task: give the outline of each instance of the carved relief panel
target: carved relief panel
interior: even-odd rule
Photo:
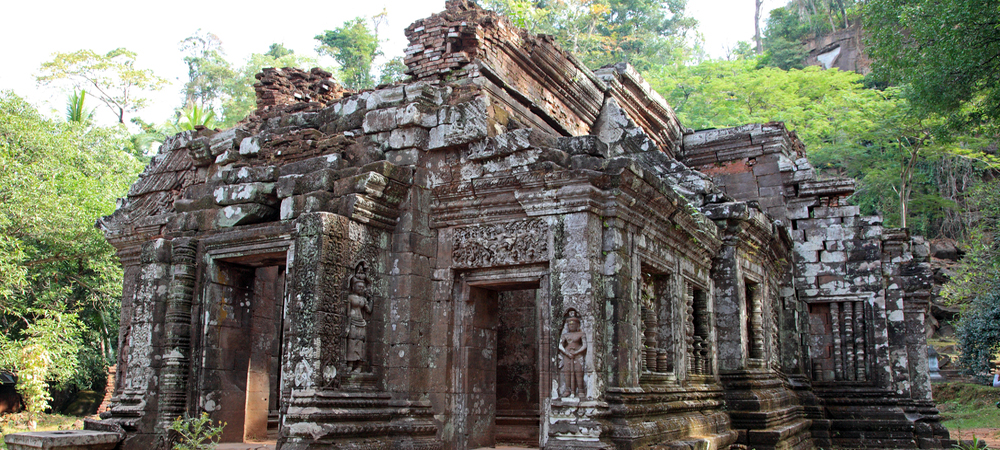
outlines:
[[[511,222],[462,227],[456,229],[453,238],[453,264],[459,268],[478,268],[517,265],[543,262],[548,259],[548,224],[541,219],[527,219]]]

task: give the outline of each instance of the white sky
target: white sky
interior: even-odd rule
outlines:
[[[400,56],[408,44],[402,30],[414,21],[444,9],[444,0],[324,0],[221,2],[213,0],[176,0],[168,2],[139,2],[132,0],[4,0],[0,5],[6,20],[0,31],[0,42],[5,42],[4,63],[0,70],[0,90],[12,90],[46,112],[61,115],[65,104],[65,93],[58,88],[37,86],[33,78],[42,63],[51,59],[52,53],[89,49],[102,53],[124,46],[138,54],[137,66],[150,69],[173,84],[150,96],[153,105],[138,113],[147,121],[157,123],[166,120],[181,102],[180,90],[187,75],[178,43],[199,29],[216,34],[221,40],[229,60],[240,66],[250,54],[265,52],[271,43],[278,42],[300,54],[316,56],[314,36],[357,16],[371,16],[386,9],[389,21],[378,30],[388,40],[382,47],[389,57]],[[754,0],[688,0],[687,14],[697,19],[708,50],[713,57],[721,57],[740,40],[752,40]],[[111,113],[102,105],[98,110],[100,122],[113,121]],[[787,0],[764,0],[764,11],[783,5]],[[333,65],[332,58],[320,59],[321,64]],[[99,106],[94,98],[89,107]]]

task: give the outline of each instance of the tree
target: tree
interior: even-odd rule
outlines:
[[[278,44],[271,44],[268,52],[251,54],[243,66],[236,71],[236,75],[224,82],[224,95],[221,102],[221,120],[216,120],[216,125],[224,128],[233,126],[256,109],[256,95],[253,87],[256,82],[255,76],[264,68],[271,67],[294,67],[303,68],[316,67],[320,64],[314,59],[306,56],[300,56]]]
[[[225,94],[226,84],[237,76],[237,72],[225,58],[220,39],[216,35],[199,30],[191,36],[181,41],[180,46],[181,51],[187,53],[183,60],[188,65],[189,79],[184,85],[185,99],[184,107],[189,108],[193,106],[197,106],[202,109],[213,109]]]
[[[808,52],[801,41],[808,35],[810,30],[808,26],[802,23],[798,15],[793,13],[784,7],[780,7],[772,10],[767,21],[767,25],[762,45],[764,57],[761,61],[762,65],[780,68],[786,70],[803,68]]]
[[[322,44],[316,49],[321,53],[332,56],[338,63],[342,80],[345,86],[351,89],[362,89],[374,87],[374,78],[372,74],[372,68],[375,57],[381,55],[377,33],[367,26],[365,18],[358,17],[344,22],[343,26],[333,30],[327,30],[322,34],[314,37]]]
[[[948,114],[955,124],[976,126],[996,123],[1000,116],[1000,30],[997,19],[998,5],[994,0],[869,0],[863,4],[864,27],[867,32],[866,50],[873,60],[873,70],[878,78],[906,88],[908,97],[920,110]]]
[[[931,175],[934,162],[943,155],[957,155],[967,158],[988,159],[982,154],[980,141],[965,135],[944,139],[934,133],[944,121],[938,116],[917,113],[897,89],[882,91],[865,88],[863,76],[855,73],[821,69],[814,66],[803,69],[783,70],[772,67],[760,67],[756,58],[731,61],[710,61],[694,66],[662,67],[647,74],[647,79],[675,109],[682,123],[695,129],[734,126],[756,122],[782,121],[805,142],[813,166],[829,173],[859,179],[858,190],[852,198],[865,214],[883,214],[890,225],[901,226],[916,225],[915,231],[930,235],[931,219],[953,205],[939,196]],[[920,220],[910,223],[915,212],[919,212]]]
[[[975,297],[963,312],[956,328],[956,335],[958,339],[961,352],[959,360],[966,372],[983,378],[992,371],[992,362],[1000,349],[1000,286],[995,285],[995,280],[991,290],[984,291]]]
[[[278,59],[294,54],[293,50],[285,48],[283,44],[276,43],[272,43],[269,48],[269,50],[263,55],[270,57],[274,59]]]
[[[379,84],[391,84],[401,81],[405,76],[405,72],[407,68],[401,57],[397,57],[391,59],[381,66],[380,69]]]
[[[761,8],[763,4],[763,0],[754,0],[755,4],[754,26],[755,28],[754,41],[756,45],[756,54],[763,54],[763,48],[761,35],[760,28],[760,18]]]
[[[6,336],[0,337],[0,361],[6,362],[6,367],[14,369],[18,376],[17,391],[21,394],[29,413],[34,414],[44,412],[49,406],[48,402],[52,399],[48,391],[50,383],[60,383],[72,380],[76,375],[80,362],[78,356],[84,344],[81,339],[83,325],[75,314],[69,314],[51,310],[30,311],[33,320],[29,321],[22,332],[24,339],[14,341]]]
[[[10,92],[0,93],[0,328],[5,329],[0,359],[14,367],[22,367],[29,360],[34,374],[54,383],[89,387],[92,381],[105,377],[104,369],[116,346],[121,294],[122,272],[112,248],[93,224],[97,218],[113,211],[116,199],[124,194],[142,169],[141,163],[131,154],[129,136],[123,125],[107,128],[45,119],[30,105]],[[94,344],[74,346],[74,324],[80,322],[80,340]]]
[[[486,6],[507,16],[516,24],[533,32],[553,35],[562,46],[578,57],[589,67],[595,68],[608,64],[627,61],[642,72],[663,64],[682,64],[700,56],[700,44],[694,31],[697,25],[695,19],[683,15],[687,0],[570,0],[555,2],[540,0],[487,0]]]
[[[135,68],[136,54],[124,48],[119,48],[102,55],[89,50],[81,50],[71,53],[55,53],[52,60],[41,65],[40,74],[35,79],[41,84],[50,84],[61,81],[69,81],[79,90],[93,89],[93,93],[114,113],[120,123],[125,123],[125,114],[135,112],[146,105],[147,99],[140,96],[142,90],[157,90],[163,87],[168,81],[157,76],[151,70]]]
[[[954,303],[959,303],[986,293],[1000,291],[997,280],[1000,280],[1000,181],[995,179],[987,181],[981,181],[967,194],[969,213],[974,216],[975,223],[969,237],[965,242],[967,250],[947,285],[942,289],[942,296]],[[974,301],[970,309],[977,308]],[[1000,308],[989,306],[996,310]],[[983,300],[996,301],[984,298]]]

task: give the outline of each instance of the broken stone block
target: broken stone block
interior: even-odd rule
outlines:
[[[273,198],[275,189],[274,183],[247,183],[243,184],[218,186],[213,193],[216,203],[221,206],[243,203],[259,203],[263,204],[276,203]]]
[[[231,164],[242,160],[242,158],[238,151],[232,150],[227,150],[217,156],[215,160],[215,164],[223,166]]]
[[[421,148],[426,147],[429,140],[429,134],[428,130],[421,128],[400,128],[392,131],[388,140],[389,148],[396,150],[407,148]]]
[[[597,137],[598,136],[586,136],[560,137],[558,141],[558,147],[562,150],[571,155],[575,155],[582,154],[607,158],[609,155],[609,150],[608,145]]]
[[[243,156],[255,156],[259,152],[261,147],[260,138],[255,136],[256,137],[247,137],[242,140],[239,147],[239,154]]]
[[[226,206],[217,212],[216,219],[216,226],[220,228],[226,228],[255,223],[265,222],[271,220],[277,216],[277,211],[270,207],[255,203],[246,203]]]
[[[243,140],[247,135],[246,131],[239,128],[233,128],[216,133],[212,136],[209,143],[212,155],[219,155],[227,151],[235,149],[239,142]]]
[[[200,138],[194,139],[187,143],[189,155],[193,161],[195,166],[205,166],[210,164],[214,161],[215,157],[211,152],[208,138]]]
[[[278,170],[278,176],[282,177],[293,174],[304,174],[318,170],[329,169],[339,169],[341,162],[340,154],[334,153],[329,154],[291,163],[281,166]]]
[[[374,133],[391,131],[397,127],[397,110],[394,108],[370,111],[365,114],[362,128],[365,134],[370,134]]]
[[[438,125],[438,111],[433,107],[420,103],[411,103],[397,110],[397,124],[401,127],[414,126],[426,128],[432,128]]]

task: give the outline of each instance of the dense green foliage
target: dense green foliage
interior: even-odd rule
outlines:
[[[226,59],[221,45],[221,41],[216,35],[198,30],[195,34],[183,40],[180,45],[180,49],[187,54],[183,59],[188,68],[188,81],[184,84],[185,108],[196,106],[201,109],[211,108],[226,95],[227,84],[237,76],[236,71]]]
[[[976,214],[975,224],[969,237],[965,242],[967,250],[951,281],[941,293],[949,300],[956,301],[975,297],[980,294],[997,291],[1000,286],[1000,237],[1000,181],[992,180],[979,183],[968,195],[970,210]]]
[[[729,61],[707,61],[694,66],[660,67],[646,73],[651,85],[665,96],[685,125],[696,129],[738,126],[742,124],[781,121],[805,143],[813,165],[828,174],[859,179],[858,191],[853,198],[866,214],[883,214],[891,226],[910,226],[917,233],[935,235],[935,221],[950,204],[938,195],[929,173],[934,161],[944,155],[959,154],[967,156],[980,155],[970,145],[971,141],[940,141],[930,132],[942,122],[938,116],[921,114],[913,110],[898,89],[877,90],[864,87],[864,77],[856,73],[821,69],[815,66],[788,70],[761,65],[757,58]]]
[[[866,41],[867,51],[874,61],[873,67],[878,78],[907,88],[908,96],[915,106],[925,111],[942,111],[950,115],[956,124],[977,126],[995,124],[1000,118],[1000,27],[997,19],[1000,15],[1000,3],[995,0],[868,0],[863,7],[864,28],[869,32]]]
[[[989,289],[974,298],[963,313],[956,329],[956,333],[961,349],[960,363],[968,373],[983,376],[990,373],[993,367],[992,361],[1000,350],[1000,290],[995,284]]]
[[[176,120],[163,131],[169,133],[192,128],[197,125],[226,128],[233,126],[256,109],[256,100],[253,86],[256,81],[255,75],[267,67],[293,67],[306,68],[318,65],[314,59],[297,55],[279,43],[272,44],[266,53],[255,53],[250,55],[242,67],[235,66],[227,60],[220,40],[214,35],[200,31],[181,42],[181,48],[189,54],[184,58],[189,68],[189,79],[185,86],[185,104],[179,109]]]
[[[345,86],[351,89],[362,89],[374,87],[375,79],[372,71],[375,58],[381,54],[377,34],[367,26],[365,18],[358,17],[351,20],[345,21],[342,26],[333,30],[327,30],[322,34],[315,37],[321,44],[318,50],[322,53],[332,56],[337,62],[340,68],[341,80]]]
[[[852,22],[856,21],[857,9],[855,0],[836,0],[825,2],[813,0],[791,0],[786,5],[773,9],[766,20],[766,28],[762,43],[764,52],[760,61],[762,65],[785,69],[803,68],[807,51],[803,44],[804,40],[817,37],[841,29],[850,27]]]
[[[667,64],[682,64],[700,56],[699,42],[696,38],[696,20],[684,15],[687,0],[595,0],[589,1],[577,0],[557,1],[535,0],[486,0],[486,6],[510,17],[515,24],[533,32],[553,35],[562,46],[581,59],[588,67],[595,68],[619,62],[628,62],[643,71]]]
[[[60,122],[44,118],[30,105],[10,92],[0,93],[0,325],[5,331],[0,346],[0,365],[18,370],[27,370],[36,381],[86,387],[103,378],[106,365],[115,352],[120,305],[122,272],[112,248],[94,226],[96,218],[113,212],[116,199],[124,194],[142,166],[129,152],[129,136],[124,127],[102,128],[74,122]],[[27,397],[38,401],[33,410],[44,409],[45,395],[29,390]],[[23,388],[32,389],[30,382]]]

